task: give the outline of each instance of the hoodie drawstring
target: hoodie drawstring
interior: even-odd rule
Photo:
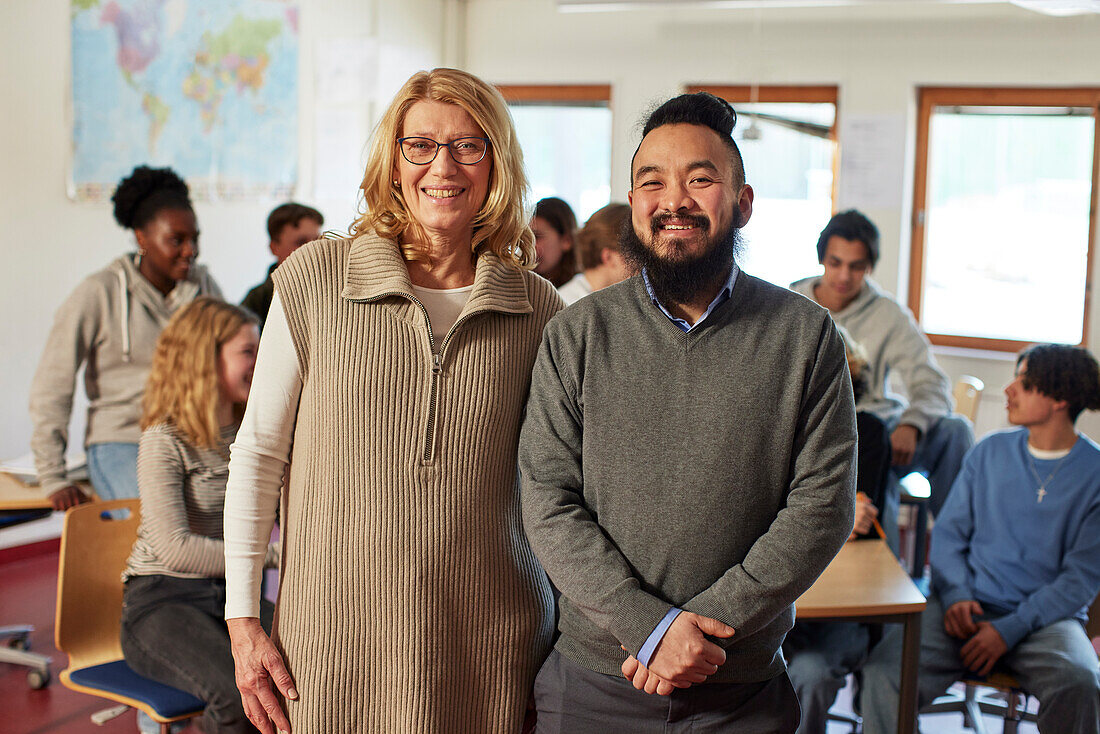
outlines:
[[[120,267],[117,272],[120,286],[120,328],[122,340],[122,359],[124,363],[131,363],[131,352],[129,322],[129,309],[130,311],[128,280],[125,267]]]

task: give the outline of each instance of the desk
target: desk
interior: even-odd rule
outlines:
[[[52,509],[51,503],[47,495],[40,486],[27,484],[14,475],[0,472],[0,510],[19,510]],[[94,502],[96,498],[87,482],[82,481],[76,483]]]
[[[901,674],[898,730],[899,734],[912,734],[915,730],[917,706],[917,671],[919,655],[920,618],[926,604],[924,598],[882,539],[847,542],[814,584],[796,602],[797,619],[814,620],[853,620],[873,622],[904,622],[904,643]]]

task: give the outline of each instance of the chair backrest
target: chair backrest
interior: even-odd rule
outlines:
[[[953,396],[956,404],[955,412],[966,417],[973,423],[975,422],[981,396],[984,389],[984,382],[976,377],[968,375],[961,375],[954,387]]]
[[[66,513],[62,532],[55,627],[55,640],[57,648],[68,655],[70,668],[78,668],[122,659],[120,633],[123,587],[121,576],[135,540],[140,519],[140,501],[136,498],[79,505]]]

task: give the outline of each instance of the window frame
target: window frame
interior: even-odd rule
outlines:
[[[1097,211],[1100,204],[1100,88],[964,87],[943,87],[928,86],[918,88],[918,110],[909,268],[908,305],[919,324],[922,307],[925,257],[925,220],[928,187],[930,124],[933,111],[936,107],[967,106],[990,107],[1088,107],[1093,110],[1094,126],[1094,139],[1083,311],[1082,334],[1077,346],[1087,346],[1090,323],[1091,292],[1097,223]],[[1026,341],[932,333],[926,333],[933,345],[989,351],[1016,353],[1034,343]]]
[[[528,85],[512,84],[495,84],[508,104],[559,104],[564,105],[580,103],[604,102],[611,111],[611,84],[532,84]]]

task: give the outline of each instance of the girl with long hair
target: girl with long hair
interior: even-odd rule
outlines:
[[[236,434],[250,390],[259,337],[256,317],[242,308],[203,296],[181,310],[165,329],[157,343],[145,396],[137,471],[142,513],[141,525],[124,574],[126,582],[121,637],[125,660],[138,673],[191,693],[206,702],[203,725],[205,732],[255,732],[245,715],[237,692],[225,613],[225,564],[222,537],[223,511],[230,444]],[[270,629],[273,606],[263,599],[259,616],[265,628]],[[276,547],[269,545],[262,565],[273,568],[277,557]]]

